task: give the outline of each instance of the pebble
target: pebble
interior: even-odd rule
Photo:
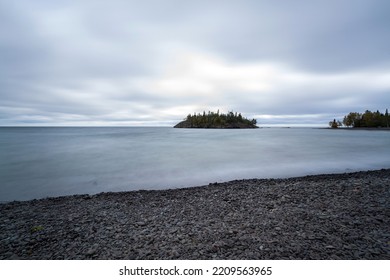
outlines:
[[[383,170],[329,175],[308,176],[297,178],[240,180],[197,187],[155,191],[141,191],[114,193],[103,193],[95,195],[80,195],[0,204],[0,259],[177,259],[365,259],[390,260],[390,169]],[[42,230],[31,232],[38,224]]]
[[[92,248],[88,249],[88,251],[86,253],[87,257],[88,256],[94,255],[97,251],[99,246],[98,245],[94,245]]]

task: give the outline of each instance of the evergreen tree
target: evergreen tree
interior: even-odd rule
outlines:
[[[198,113],[198,114],[194,113],[193,115],[189,114],[186,119],[182,123],[184,124],[179,125],[179,124],[175,127],[179,127],[202,128],[256,128],[257,121],[254,119],[250,120],[243,117],[240,113],[228,112],[228,114],[219,113],[219,109],[216,113],[210,111],[206,114],[203,110],[203,114]]]
[[[337,127],[342,126],[342,123],[339,121],[337,119],[337,122],[335,118],[334,120],[329,122],[329,126],[332,128],[339,128]]]
[[[360,113],[352,112],[345,116],[343,120],[343,124],[348,127],[352,126],[353,127],[389,127],[390,122],[389,117],[388,110],[387,108],[385,114],[381,113],[378,109],[376,112],[372,112],[368,110],[361,114]]]

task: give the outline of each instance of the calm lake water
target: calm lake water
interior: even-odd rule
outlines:
[[[53,196],[145,189],[161,189],[193,186],[244,178],[278,178],[325,173],[338,173],[371,169],[390,168],[390,133],[386,131],[353,131],[305,128],[267,128],[251,130],[216,130],[192,129],[115,127],[63,128],[4,128],[0,129],[0,201],[23,200]]]

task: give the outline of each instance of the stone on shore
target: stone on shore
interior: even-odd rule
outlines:
[[[240,180],[199,187],[156,191],[138,191],[118,193],[104,193],[90,196],[79,195],[0,204],[0,259],[390,259],[390,169],[384,170],[333,175],[322,175],[283,179],[262,179]]]

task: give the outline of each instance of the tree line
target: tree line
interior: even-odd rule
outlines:
[[[342,122],[335,119],[329,123],[329,127],[336,128],[343,125],[347,127],[352,127],[356,128],[363,127],[385,127],[389,128],[390,122],[389,116],[388,109],[386,109],[385,113],[381,113],[378,109],[375,113],[368,110],[367,109],[364,113],[352,112],[345,116]]]
[[[198,114],[194,113],[192,116],[190,113],[184,121],[188,122],[191,126],[196,127],[222,127],[237,124],[244,124],[250,126],[255,126],[257,123],[256,119],[249,120],[241,115],[241,113],[233,112],[229,112],[226,114],[220,113],[218,109],[217,113],[208,111],[207,115],[205,111],[203,111],[203,114],[198,113]]]

